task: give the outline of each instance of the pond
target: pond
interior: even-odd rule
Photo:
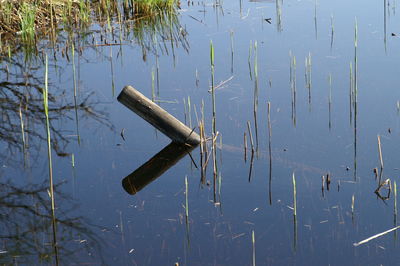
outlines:
[[[48,59],[50,128],[51,134],[57,245],[59,264],[154,265],[393,265],[400,260],[398,232],[394,230],[363,243],[365,239],[397,227],[397,184],[399,180],[400,120],[400,97],[398,67],[400,60],[399,19],[395,0],[368,2],[363,1],[289,0],[182,2],[177,10],[159,20],[147,21],[139,29],[112,24],[116,31],[109,32],[106,25],[94,25],[81,34],[75,34],[75,47],[63,48],[46,44],[47,48],[28,60],[22,51],[2,60],[1,67],[1,117],[0,264],[55,264],[52,227],[45,115],[42,104],[46,55]],[[207,139],[201,146],[188,149],[174,146],[168,138],[119,102],[117,97],[125,85],[131,85],[199,134],[199,121]],[[122,185],[124,179],[147,162],[140,191],[126,191]],[[213,111],[213,87],[215,100],[215,115]]]

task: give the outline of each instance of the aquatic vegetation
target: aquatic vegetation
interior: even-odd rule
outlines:
[[[61,33],[84,32],[90,29],[90,25],[96,24],[101,25],[112,38],[118,34],[121,43],[123,34],[128,36],[132,32],[138,44],[142,46],[144,51],[152,49],[154,51],[158,44],[151,43],[156,35],[161,36],[161,41],[169,40],[181,43],[187,49],[184,33],[181,29],[177,15],[179,4],[176,0],[142,0],[138,1],[126,0],[122,2],[117,0],[105,0],[95,1],[51,0],[39,1],[35,0],[21,1],[3,0],[0,6],[0,33],[1,39],[0,56],[12,52],[16,49],[15,44],[19,43],[20,36],[24,45],[28,47],[27,53],[32,53],[40,40],[49,39],[54,43],[62,39]],[[107,43],[107,38],[103,41]]]

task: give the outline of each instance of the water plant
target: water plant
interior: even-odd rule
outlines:
[[[18,15],[20,20],[20,25],[21,29],[20,31],[22,38],[24,42],[30,43],[34,42],[35,34],[35,27],[36,11],[36,7],[33,5],[29,3],[25,2],[24,1],[21,7],[18,11]]]
[[[51,142],[50,125],[49,118],[48,95],[48,59],[46,53],[45,58],[45,84],[43,92],[43,103],[46,122],[47,144],[48,167],[49,173],[49,187],[51,203],[52,222],[53,236],[53,242],[55,255],[56,265],[58,265],[59,258],[58,257],[57,231],[56,223],[55,208],[54,188],[53,175],[53,171],[51,147]]]

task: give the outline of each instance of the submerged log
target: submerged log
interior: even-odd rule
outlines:
[[[170,144],[133,172],[122,180],[122,185],[126,192],[132,195],[136,194],[139,191],[156,179],[169,169],[192,150],[196,147],[194,146],[172,142]]]
[[[125,86],[117,98],[119,102],[120,102],[152,125],[167,136],[173,141],[179,143],[186,143],[192,145],[196,145],[200,143],[200,136],[195,132],[162,108],[153,102],[131,86]]]

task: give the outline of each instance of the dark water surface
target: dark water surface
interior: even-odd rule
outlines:
[[[59,243],[61,250],[61,264],[154,265],[253,265],[253,250],[256,265],[397,265],[400,260],[397,233],[393,232],[357,247],[352,244],[397,226],[394,210],[394,181],[399,181],[400,118],[396,103],[399,99],[400,25],[395,1],[276,1],[225,1],[216,6],[211,2],[182,3],[178,14],[181,42],[167,40],[154,51],[147,51],[144,62],[143,51],[132,36],[124,37],[122,45],[87,48],[75,56],[78,90],[78,126],[74,110],[72,62],[60,57],[55,61],[51,58],[49,91],[54,95],[52,121],[55,131],[51,136],[59,141],[59,157],[53,149],[54,177],[58,186],[55,200]],[[2,102],[0,218],[0,264],[53,264],[47,188],[48,170],[43,113],[27,109],[23,113],[29,146],[24,157],[18,110],[17,93],[2,87]],[[190,122],[184,104],[190,101],[192,127],[196,126],[203,100],[207,135],[211,137],[210,40],[215,48],[215,84],[229,80],[216,91],[217,129],[219,133],[217,154],[218,170],[222,181],[214,203],[211,158],[207,170],[208,185],[200,183],[201,173],[187,156],[156,180],[135,195],[127,194],[121,185],[123,179],[169,144],[170,140],[118,102],[116,97],[125,85],[132,85],[151,99],[152,95],[152,70],[154,74],[154,91],[161,106],[182,121]],[[253,108],[256,77],[255,60],[258,72],[258,149],[251,167],[250,149],[244,161],[243,134],[248,134],[247,121],[251,123],[254,142],[256,138]],[[390,178],[392,189],[389,198],[380,199],[374,192],[378,184],[372,169],[379,166],[377,134],[381,137],[384,166],[382,181]],[[357,114],[350,110],[350,62],[355,76],[355,20],[358,26],[357,69]],[[270,183],[269,169],[267,102],[271,103],[272,151],[272,178]],[[39,58],[30,71],[41,87],[44,77],[43,62]],[[311,54],[311,100],[305,84],[305,58]],[[293,215],[293,172],[296,178],[297,192],[297,219]],[[290,72],[296,77],[296,103],[293,111]],[[188,224],[185,215],[185,176],[188,176]],[[328,173],[331,180],[329,192],[325,184],[322,192],[322,176]],[[190,153],[199,167],[200,153],[198,147]],[[40,107],[41,94],[34,92],[32,103]],[[21,69],[9,62],[11,73],[21,74]],[[23,94],[28,90],[20,84],[15,89]],[[380,192],[384,198],[389,191],[383,187]],[[11,76],[9,81],[20,81],[24,79]],[[1,79],[6,81],[6,71],[1,71]],[[331,105],[329,101],[330,74],[331,78]],[[233,66],[230,41],[233,40]],[[23,63],[23,55],[14,59]],[[296,57],[296,68],[290,65]],[[253,230],[255,238],[254,250],[252,240]],[[75,166],[70,162],[73,153]],[[158,34],[156,43],[163,38]],[[6,103],[16,103],[10,107]]]

